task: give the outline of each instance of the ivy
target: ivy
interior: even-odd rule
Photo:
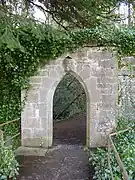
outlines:
[[[21,22],[15,23],[11,21],[10,26],[6,26],[6,21],[0,21],[0,123],[7,121],[15,119],[20,117],[20,113],[22,108],[21,99],[21,90],[27,88],[29,81],[29,77],[34,75],[38,70],[38,68],[43,66],[51,60],[54,60],[61,55],[66,52],[72,52],[77,49],[81,47],[91,45],[94,43],[98,47],[104,46],[105,47],[113,47],[114,50],[118,52],[120,56],[125,55],[135,55],[135,31],[133,27],[132,29],[126,28],[122,28],[114,26],[108,27],[104,27],[100,26],[95,28],[78,30],[67,32],[60,30],[56,29],[53,27],[44,25],[29,21],[26,23]],[[15,132],[14,128],[12,131]]]
[[[19,165],[15,157],[15,156],[14,152],[13,152],[11,147],[8,147],[4,145],[3,141],[0,141],[0,156],[1,154],[0,159],[0,180],[6,180],[11,179],[15,180],[16,179],[16,175],[18,175],[19,167]]]
[[[130,124],[125,118],[125,120],[120,118],[117,122],[117,131],[122,130],[130,126],[132,129],[127,132],[122,133],[117,135],[116,136],[113,140],[114,143],[115,141],[115,146],[117,150],[129,176],[129,178],[130,180],[134,180],[135,178],[135,125],[134,121],[130,121]],[[123,179],[122,174],[118,165],[113,151],[111,151],[110,156],[111,164],[111,168],[110,170],[108,163],[108,152],[107,148],[103,149],[99,148],[93,151],[91,150],[89,154],[90,159],[89,157],[90,164],[92,164],[94,168],[94,172],[95,171],[93,179],[106,180],[111,180],[111,171],[112,168],[112,171],[114,179],[118,180]]]

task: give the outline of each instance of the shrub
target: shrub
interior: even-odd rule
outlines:
[[[15,158],[14,152],[13,151],[11,147],[6,147],[3,142],[2,140],[0,143],[0,179],[7,180],[9,178],[15,179],[16,175],[18,175],[19,165],[16,159]]]
[[[119,129],[128,125],[126,124],[131,124],[129,125],[133,128],[132,129],[126,132],[119,134],[114,137],[113,141],[119,154],[121,159],[124,164],[129,176],[131,180],[134,180],[135,178],[135,129],[135,125],[134,121],[129,123],[126,123],[126,121],[122,123],[120,119],[118,122],[117,130],[121,130]],[[111,171],[108,165],[108,153],[107,148],[98,148],[98,149],[90,151],[90,156],[89,160],[92,165],[93,165],[95,173],[93,179],[104,180],[111,180]],[[118,165],[115,158],[113,151],[111,151],[110,156],[111,165],[114,178],[117,180],[123,179],[122,178],[122,174]]]

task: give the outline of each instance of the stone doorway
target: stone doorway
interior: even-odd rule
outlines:
[[[87,100],[87,132],[86,145],[89,147],[98,147],[105,146],[107,138],[109,133],[113,131],[115,127],[115,116],[117,96],[117,65],[116,58],[109,52],[102,49],[96,48],[84,48],[71,54],[70,53],[66,54],[55,60],[51,61],[39,70],[38,74],[30,78],[30,87],[27,94],[27,100],[23,111],[21,117],[21,142],[22,146],[27,147],[42,147],[47,148],[52,146],[53,142],[53,99],[55,91],[58,85],[67,72],[71,73],[80,83],[84,89],[86,94]],[[25,91],[22,91],[22,102],[25,95]]]
[[[87,110],[87,100],[85,91],[83,87],[73,74],[69,73],[67,73],[58,85],[55,91],[53,101],[53,143],[54,145],[59,144],[75,144],[86,145],[87,131],[87,116],[86,118]]]

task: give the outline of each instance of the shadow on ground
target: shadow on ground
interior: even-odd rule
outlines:
[[[69,144],[76,145],[74,144],[85,145],[86,143],[86,114],[84,113],[79,113],[77,114],[72,116],[70,119],[54,123],[53,136],[54,134],[53,140],[54,138],[54,145],[61,144]]]

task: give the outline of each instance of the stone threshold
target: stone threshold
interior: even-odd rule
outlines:
[[[58,149],[62,146],[64,145],[59,145],[61,144],[57,145],[47,148],[37,147],[26,147],[22,146],[18,147],[15,151],[15,155],[18,156],[45,156],[47,152],[50,152]]]
[[[27,147],[22,146],[18,147],[15,151],[15,155],[18,156],[45,156],[48,150],[47,148],[40,148],[36,147],[38,148],[34,147],[35,148],[31,147]]]

